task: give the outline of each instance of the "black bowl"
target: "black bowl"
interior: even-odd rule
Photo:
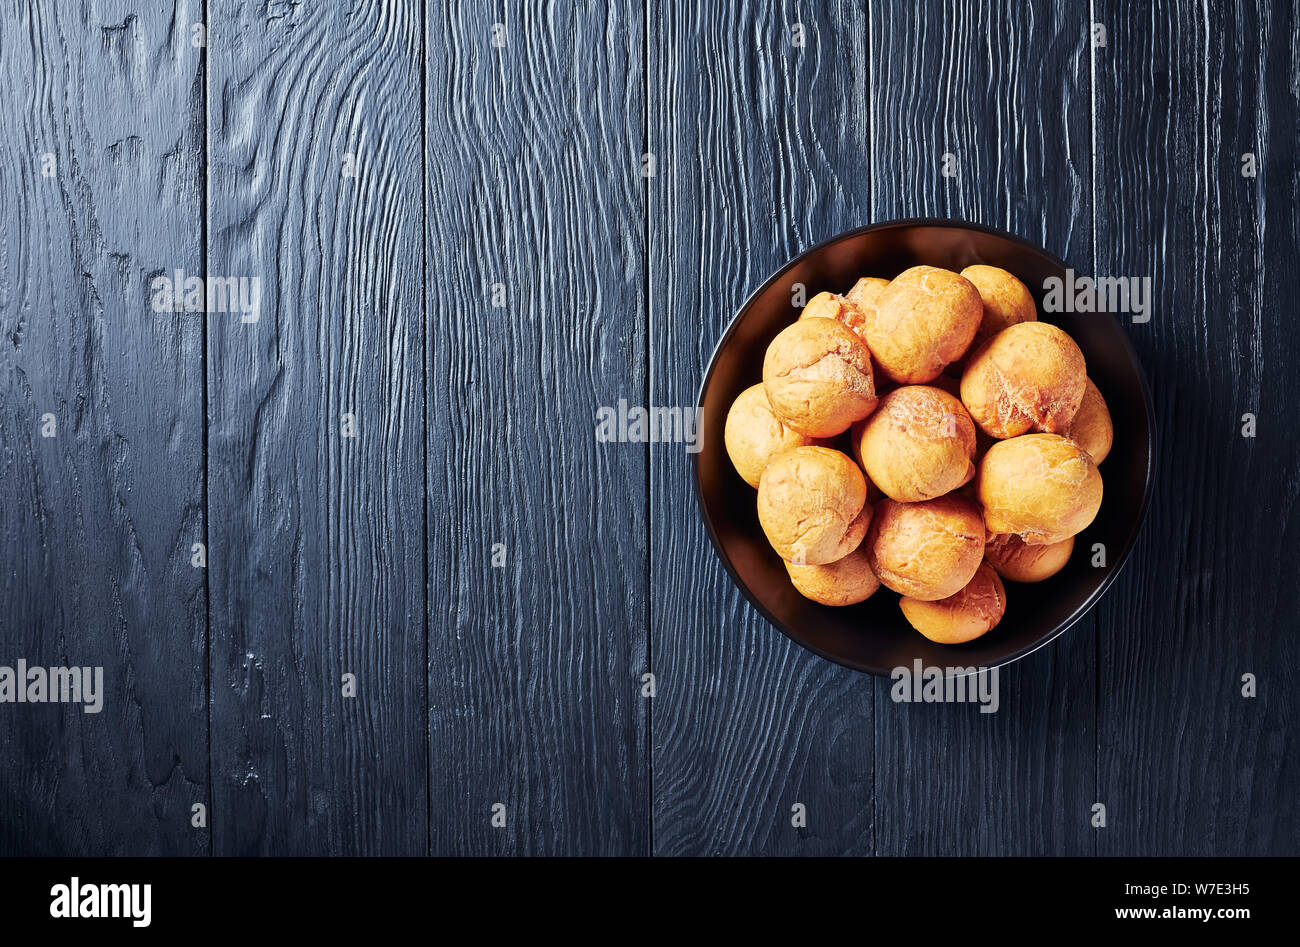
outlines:
[[[933,218],[879,223],[837,236],[796,257],[750,296],[717,344],[700,391],[702,445],[695,462],[697,496],[712,542],[733,580],[764,616],[792,640],[827,659],[857,670],[885,676],[919,658],[925,667],[992,667],[1014,661],[1045,645],[1073,625],[1100,599],[1127,559],[1138,534],[1154,482],[1154,421],[1150,389],[1136,354],[1117,318],[1105,313],[1046,313],[1042,307],[1045,279],[1066,276],[1066,263],[1012,234],[968,223]],[[803,283],[809,299],[818,291],[846,292],[860,276],[892,277],[912,265],[929,264],[957,271],[976,263],[1001,266],[1019,277],[1036,297],[1040,319],[1057,324],[1075,339],[1085,356],[1089,375],[1108,402],[1114,426],[1114,446],[1100,468],[1104,483],[1103,503],[1094,522],[1078,536],[1071,560],[1057,576],[1036,584],[1007,583],[1008,608],[1001,623],[986,635],[963,645],[938,645],[908,626],[898,606],[898,596],[883,587],[867,602],[843,608],[826,607],[799,596],[757,522],[755,491],[737,475],[725,451],[723,434],[727,409],[744,389],[760,381],[763,357],[770,340],[799,315],[792,303],[795,283]],[[1095,543],[1104,545],[1105,566],[1093,566]]]

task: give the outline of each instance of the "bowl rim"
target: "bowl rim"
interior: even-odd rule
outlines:
[[[1044,647],[1078,624],[1101,600],[1125,567],[1144,527],[1156,480],[1157,432],[1151,389],[1144,366],[1123,325],[1111,312],[1107,316],[1116,322],[1124,346],[1131,361],[1137,368],[1148,432],[1145,484],[1137,515],[1113,568],[1109,570],[1095,590],[1066,619],[1040,638],[992,664],[982,666],[976,670],[990,670],[1014,663]],[[695,408],[702,414],[706,392],[717,365],[719,355],[756,299],[785,274],[807,258],[842,240],[868,232],[926,226],[973,231],[1001,238],[1043,256],[1064,270],[1071,268],[1069,264],[1046,249],[1016,234],[995,227],[955,218],[915,217],[890,219],[843,231],[821,241],[790,259],[749,294],[734,314],[713,348],[698,391]],[[701,451],[694,452],[692,462],[694,492],[699,513],[716,554],[734,584],[754,608],[773,626],[792,642],[830,662],[859,672],[890,678],[893,670],[854,662],[815,646],[774,616],[741,579],[719,539],[704,500],[700,474]]]

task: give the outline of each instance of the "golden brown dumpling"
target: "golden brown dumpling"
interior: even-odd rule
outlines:
[[[886,498],[877,504],[865,544],[868,558],[873,570],[884,585],[901,594],[926,601],[938,600],[953,594],[970,581],[983,557],[985,537],[984,524],[976,504],[954,493],[943,497],[917,503],[902,503]]]
[[[971,282],[979,292],[983,305],[983,316],[975,338],[977,344],[1010,326],[1037,319],[1036,305],[1033,296],[1023,282],[1005,269],[986,265],[972,265],[962,270],[961,275]]]
[[[981,563],[970,581],[953,595],[937,601],[926,601],[904,596],[900,601],[900,606],[909,623],[926,638],[941,644],[959,644],[973,640],[985,634],[999,623],[1005,613],[1007,602],[1004,588],[996,572],[986,563]]]
[[[937,497],[956,489],[971,479],[974,473],[973,457],[976,447],[976,429],[961,401],[938,388],[926,386],[902,386],[884,396],[873,413],[862,422],[858,452],[867,475],[888,496],[897,501],[916,502]]]
[[[763,367],[763,384],[773,412],[791,429],[811,437],[830,437],[841,433],[871,412],[876,404],[870,354],[866,346],[854,332],[835,320],[816,317],[798,320],[779,333],[768,347]]]
[[[1102,498],[1102,479],[1092,458],[1075,443],[1062,436],[1050,434],[1030,434],[995,443],[980,461],[975,481],[976,495],[983,508],[987,529],[994,534],[1015,534],[1032,546],[1060,542],[1078,533],[1091,523],[1099,510]]]
[[[816,444],[817,440],[790,429],[775,414],[768,403],[763,385],[757,384],[742,392],[728,412],[724,430],[724,441],[727,452],[739,475],[753,487],[757,487],[762,471],[774,456],[788,449]]]
[[[901,384],[922,384],[936,378],[948,364],[962,357],[970,345],[982,318],[983,305],[976,287],[957,273],[931,266],[917,266],[904,271],[879,293],[873,306],[863,310],[865,316],[862,334],[884,375]]]
[[[1066,430],[1078,409],[1085,391],[1086,368],[1083,355],[1069,335],[1054,325],[1041,322],[1026,322],[1004,329],[975,350],[968,359],[961,380],[960,395],[975,423],[996,439],[1012,438],[1031,431],[1060,433]]]
[[[760,479],[757,502],[759,522],[773,548],[786,561],[819,566],[843,558],[861,543],[872,517],[871,510],[865,505],[866,491],[865,478],[855,463],[842,452],[822,447],[800,447],[782,453],[768,464]]]
[[[986,544],[985,560],[1006,580],[1024,583],[1031,583],[1044,580],[1058,573],[1068,562],[1074,547],[1073,536],[1059,542],[1045,545],[1028,545],[1016,535],[993,535]]]
[[[806,598],[830,606],[844,606],[858,603],[867,599],[879,588],[880,582],[871,569],[865,554],[860,546],[844,557],[831,563],[819,565],[798,565],[786,562],[786,569],[796,590]],[[870,511],[870,506],[866,506],[863,511]]]
[[[872,277],[864,277],[859,279],[852,289],[846,294],[846,299],[861,310],[865,310],[873,305],[880,294],[889,284],[889,280]]]
[[[1070,424],[1062,434],[1079,444],[1099,466],[1109,453],[1113,442],[1113,426],[1105,400],[1091,379],[1085,379],[1085,392],[1079,408]]]

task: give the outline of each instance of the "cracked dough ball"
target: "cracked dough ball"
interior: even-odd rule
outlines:
[[[900,601],[900,606],[909,623],[926,638],[941,644],[959,644],[980,637],[998,624],[1005,613],[1006,605],[1005,590],[997,573],[986,563],[981,563],[970,581],[953,595],[936,601],[926,601],[904,596]]]
[[[1113,441],[1113,426],[1105,400],[1091,379],[1085,378],[1085,392],[1079,408],[1067,429],[1062,433],[1085,450],[1098,466],[1110,452]]]
[[[886,498],[878,504],[864,545],[873,570],[885,586],[903,595],[924,601],[934,601],[954,594],[970,581],[983,558],[985,538],[985,527],[977,506],[966,498],[950,495],[916,503],[902,503]]]
[[[880,586],[879,580],[871,569],[865,554],[860,546],[855,550],[839,560],[824,565],[798,565],[786,562],[786,569],[796,590],[805,597],[825,605],[834,606],[845,606],[861,602],[870,597]],[[863,506],[869,517],[870,506]]]
[[[837,321],[820,316],[800,319],[779,333],[768,347],[763,366],[763,382],[770,405],[787,426],[800,433],[813,437],[829,437],[840,434],[875,409],[876,401],[869,349],[856,334]]]
[[[817,440],[787,428],[771,409],[762,384],[756,384],[740,394],[729,410],[724,429],[724,442],[728,454],[739,475],[753,487],[757,487],[762,472],[773,457],[788,449],[815,444]]]
[[[856,333],[860,331],[864,316],[857,305],[847,298],[828,292],[823,292],[816,295],[804,308],[799,317],[800,320],[811,318],[828,318],[839,322]]]
[[[1093,521],[1102,501],[1102,479],[1092,458],[1073,441],[1055,434],[1030,434],[995,443],[979,463],[975,482],[977,498],[983,506],[987,529],[993,534],[1016,534],[1029,545],[1047,545],[1060,542],[1080,532]]]
[[[1066,565],[1073,551],[1074,538],[1070,537],[1060,542],[1044,545],[1028,545],[1016,535],[993,535],[985,546],[985,560],[1006,580],[1025,583],[1042,581],[1056,574]]]
[[[863,277],[857,281],[851,290],[847,293],[845,298],[860,309],[864,310],[874,305],[881,292],[889,285],[889,280],[872,277]]]
[[[759,482],[757,504],[759,522],[772,546],[783,559],[809,565],[821,565],[841,559],[859,546],[872,519],[872,510],[865,505],[866,483],[862,473],[846,454],[828,448],[811,446],[792,449],[773,459],[763,472]]]
[[[863,311],[865,317],[862,335],[885,376],[904,385],[929,382],[940,374],[946,365],[962,357],[970,345],[982,318],[983,305],[977,289],[958,273],[930,266],[916,266],[904,271],[879,293],[873,306]]]
[[[1086,369],[1082,352],[1068,334],[1054,325],[1035,321],[1011,326],[989,339],[969,357],[961,381],[961,397],[975,422],[991,436],[1002,439],[1016,437],[1032,430],[1056,434],[1062,433],[1070,424],[1082,401],[1085,389]]]
[[[881,398],[876,410],[862,424],[858,452],[867,475],[888,496],[897,501],[914,502],[932,499],[956,489],[971,479],[975,470],[972,460],[976,447],[976,428],[962,403],[950,394],[934,387],[904,385]]]
[[[1023,282],[1006,270],[989,265],[972,265],[961,271],[961,275],[975,286],[982,300],[983,314],[976,336],[977,343],[996,334],[1009,326],[1037,320],[1036,304],[1032,295]]]

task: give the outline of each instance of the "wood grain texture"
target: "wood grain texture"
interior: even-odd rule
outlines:
[[[1160,478],[1144,539],[1128,581],[1118,586],[1101,607],[1100,797],[1109,807],[1109,827],[1100,834],[1100,853],[1173,855],[1296,854],[1300,847],[1294,790],[1300,779],[1294,731],[1300,698],[1295,684],[1300,648],[1295,632],[1300,448],[1294,425],[1300,340],[1295,331],[1298,172],[1300,24],[1293,3],[1160,3],[1147,8],[1099,1],[1095,17],[1108,28],[1109,44],[1096,54],[1096,123],[1097,265],[1099,272],[1152,277],[1155,297],[1152,321],[1129,329],[1155,386]],[[1242,674],[1256,674],[1259,697],[1242,697]],[[1258,160],[1258,177],[1243,177],[1242,156],[1249,151]],[[1257,414],[1258,436],[1242,437],[1242,415]]]
[[[420,92],[421,6],[418,2],[265,5],[210,0],[208,101],[210,150],[208,271],[211,275],[261,277],[260,321],[246,324],[238,313],[209,313],[209,507],[211,547],[212,832],[216,854],[417,854],[426,851],[424,628],[422,217]],[[343,697],[341,681],[355,674],[356,697]]]
[[[875,186],[870,210],[875,220],[933,215],[968,220],[1008,230],[1041,245],[1084,272],[1090,266],[1091,230],[1089,34],[1086,5],[1071,3],[932,3],[872,4],[870,24],[872,149]],[[877,852],[883,855],[969,855],[1092,854],[1095,840],[1088,822],[1095,789],[1095,621],[1091,616],[1046,648],[999,672],[1001,703],[997,713],[981,714],[978,707],[892,703],[884,686],[876,692]]]
[[[203,571],[190,567],[190,544],[202,540],[202,320],[198,314],[153,311],[149,283],[160,271],[200,266],[201,129],[194,121],[200,58],[177,29],[196,6],[111,1],[92,5],[6,3],[0,19],[0,346],[0,665],[103,666],[103,710],[88,715],[76,704],[4,705],[0,710],[0,854],[202,854],[208,837],[190,828],[190,805],[205,798],[207,775],[204,648],[205,610]],[[45,414],[55,418],[55,437],[40,436]]]
[[[1300,224],[1300,14],[1287,2],[868,0],[649,0],[279,2],[110,0],[76,4],[8,1],[0,13],[0,664],[103,665],[106,707],[0,705],[0,854],[1033,854],[1174,855],[1297,854],[1300,443],[1296,438]],[[786,640],[744,602],[713,553],[695,507],[690,456],[681,444],[598,443],[594,417],[601,406],[693,406],[712,348],[743,299],[793,254],[870,221],[927,215],[968,219],[1013,231],[1092,273],[1153,278],[1153,319],[1127,326],[1156,392],[1159,481],[1145,532],[1128,567],[1087,622],[1001,674],[1001,709],[893,704],[887,684],[825,662]],[[260,279],[260,315],[154,311],[150,281],[175,272]],[[191,544],[207,540],[209,570],[191,567]],[[207,19],[207,50],[192,45],[192,25]],[[189,824],[197,802],[209,805],[207,830]],[[1092,803],[1107,805],[1106,828],[1089,826]],[[40,437],[43,414],[56,416],[57,437]]]
[[[595,441],[596,409],[640,400],[645,386],[644,205],[640,163],[644,109],[643,30],[640,3],[560,3],[551,4],[429,4],[427,30],[427,201],[428,295],[429,753],[433,854],[645,854],[649,848],[646,700],[639,695],[646,664],[646,445]],[[491,825],[495,804],[504,805],[504,827]]]
[[[747,294],[790,256],[824,238],[870,220],[866,21],[862,3],[820,5],[652,2],[649,7],[649,148],[658,158],[658,174],[650,180],[650,402],[692,407],[713,346]],[[710,548],[694,502],[689,454],[679,445],[657,445],[651,451],[651,664],[659,683],[652,709],[656,854],[831,854],[873,851],[872,679],[826,662],[788,641],[745,603]],[[792,827],[792,806],[806,806],[807,828]],[[795,23],[802,23],[806,46],[793,46]]]

